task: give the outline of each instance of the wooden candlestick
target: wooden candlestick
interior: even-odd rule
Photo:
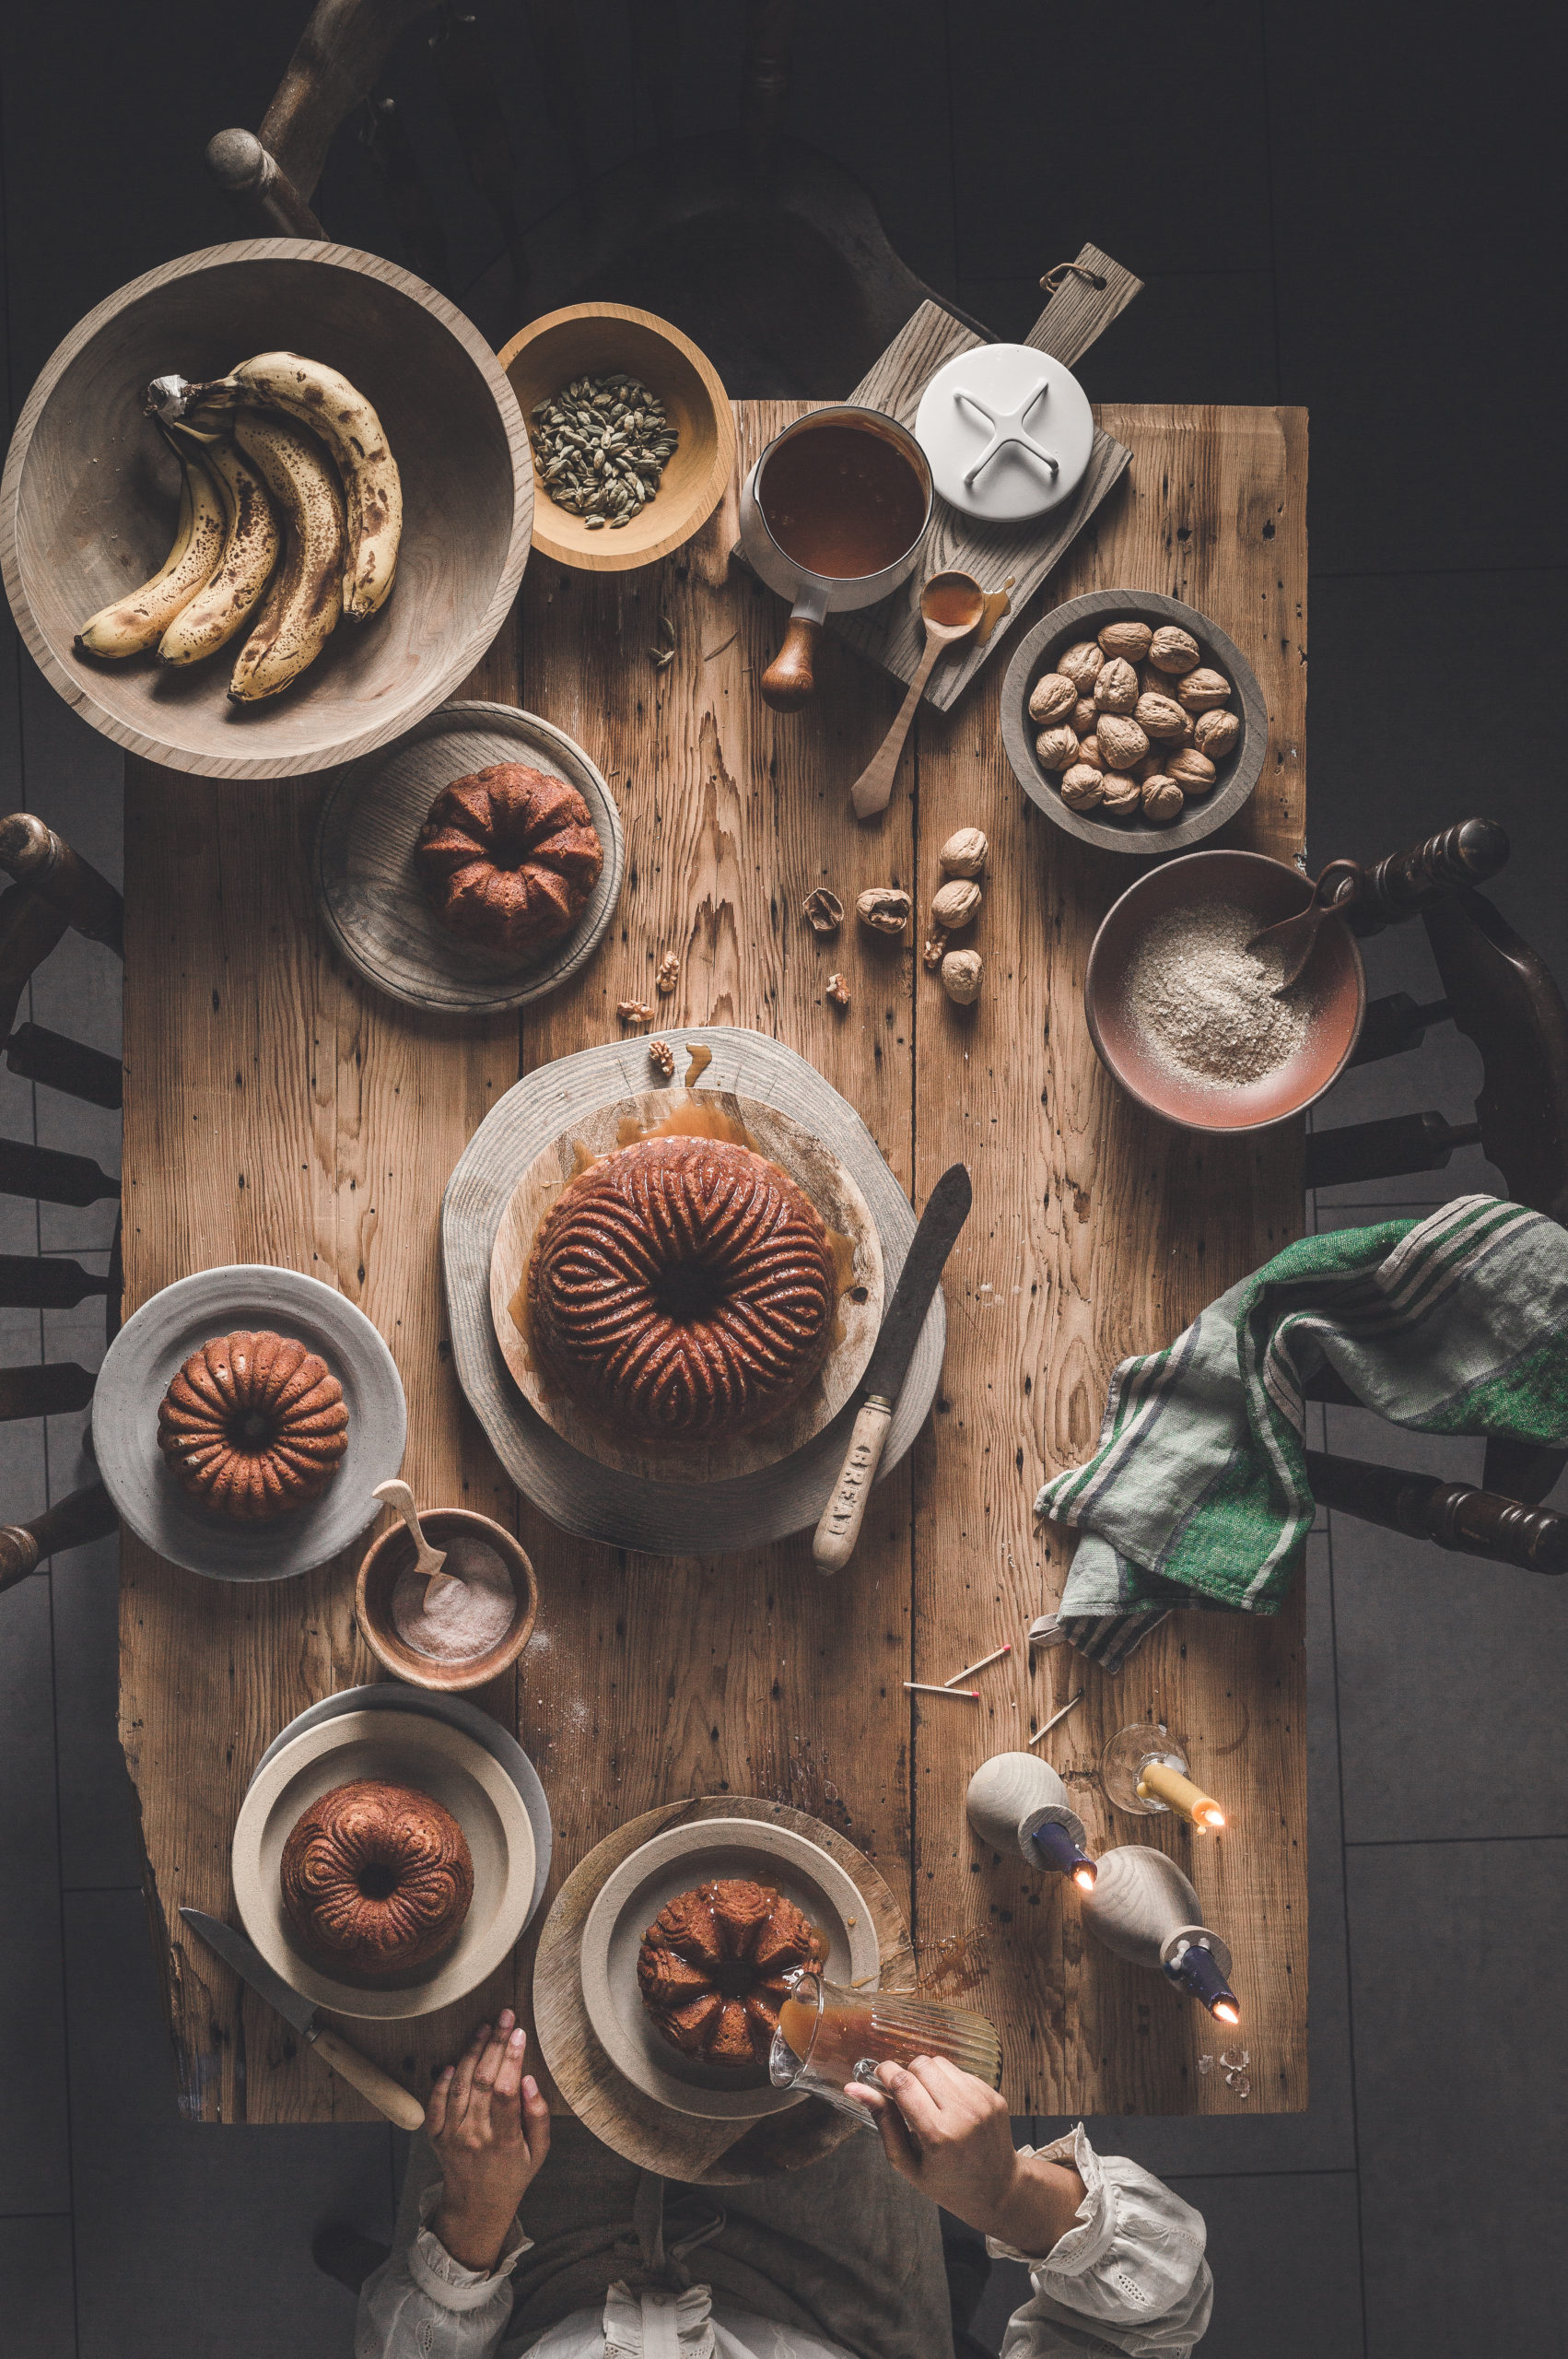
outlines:
[[[1223,1940],[1202,1923],[1198,1893],[1180,1867],[1164,1852],[1141,1845],[1116,1847],[1099,1856],[1095,1884],[1082,1901],[1082,1921],[1111,1953],[1144,1968],[1160,1970],[1192,1992],[1223,2023],[1239,2021],[1239,2009],[1229,1986],[1231,1954]]]
[[[1029,1752],[1010,1752],[991,1757],[974,1774],[966,1792],[965,1810],[974,1831],[1000,1852],[1014,1848],[1029,1865],[1069,1873],[1085,1889],[1094,1880],[1094,1864],[1086,1855],[1087,1834],[1082,1820],[1071,1806],[1063,1782],[1051,1766]]]

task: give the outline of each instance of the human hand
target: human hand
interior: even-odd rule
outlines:
[[[1070,2167],[1019,2156],[1013,2148],[1008,2107],[1001,2095],[944,2059],[916,2057],[908,2069],[889,2061],[878,2067],[879,2091],[851,2082],[845,2092],[872,2116],[890,2164],[923,2193],[976,2229],[1035,2258],[1044,2258],[1072,2224],[1084,2191],[1080,2175]]]
[[[444,2189],[431,2225],[446,2250],[463,2267],[481,2271],[493,2269],[523,2195],[544,2160],[550,2145],[550,2115],[534,2079],[522,2071],[527,2038],[509,2009],[502,2011],[494,2028],[482,2023],[457,2065],[448,2065],[437,2078],[426,2111],[425,2126],[442,2169]]]

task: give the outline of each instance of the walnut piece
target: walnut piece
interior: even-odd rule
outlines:
[[[912,912],[912,898],[907,891],[888,886],[871,888],[860,895],[856,904],[858,919],[866,929],[890,938],[898,939],[903,937]]]
[[[827,888],[819,886],[810,893],[802,905],[802,914],[814,931],[823,935],[837,932],[843,923],[844,907],[838,897]]]
[[[921,955],[922,964],[927,970],[934,972],[940,968],[946,949],[948,936],[945,931],[939,929],[924,944]]]
[[[945,840],[939,853],[939,866],[945,876],[977,877],[984,874],[989,856],[989,839],[983,830],[975,827],[966,827],[957,830]]]
[[[1101,649],[1094,641],[1086,640],[1074,644],[1057,659],[1055,670],[1073,682],[1081,698],[1090,696],[1105,661]]]
[[[652,1020],[656,1013],[655,1007],[651,1004],[634,1000],[623,1000],[617,1003],[615,1012],[618,1020],[624,1024],[642,1023]]]
[[[1075,682],[1061,673],[1047,673],[1036,684],[1028,699],[1028,714],[1035,722],[1046,724],[1064,717],[1071,711],[1078,698],[1078,690]]]
[[[672,951],[664,954],[660,962],[655,978],[657,993],[661,996],[669,996],[676,990],[680,976],[680,964],[677,955]]]
[[[825,988],[825,996],[842,1009],[848,1009],[851,1003],[851,996],[846,979],[842,973],[835,972],[829,976]]]
[[[1153,823],[1162,825],[1172,823],[1181,816],[1185,799],[1181,785],[1169,776],[1156,775],[1144,782],[1141,792],[1144,816]]]
[[[1195,638],[1178,627],[1166,625],[1154,631],[1149,649],[1149,660],[1162,674],[1177,676],[1191,670],[1200,661],[1200,651]]]
[[[649,1059],[655,1067],[665,1079],[673,1079],[675,1066],[675,1056],[673,1047],[665,1040],[656,1037],[648,1043]]]
[[[983,897],[980,886],[971,878],[954,877],[941,886],[932,898],[930,913],[933,924],[948,933],[963,931],[972,923],[979,910]]]
[[[977,997],[980,986],[983,964],[981,955],[970,948],[949,952],[941,963],[941,982],[950,999],[959,1005],[970,1005]]]

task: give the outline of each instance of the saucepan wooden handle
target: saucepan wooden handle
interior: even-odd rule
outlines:
[[[328,2027],[321,2028],[311,2044],[317,2055],[337,2074],[365,2096],[393,2125],[412,2133],[424,2124],[424,2108],[417,2098],[389,2074]]]
[[[821,623],[799,613],[791,616],[785,640],[776,658],[763,675],[759,686],[764,701],[776,710],[793,711],[806,704],[814,693],[813,661],[822,630]]]
[[[813,1561],[820,1572],[836,1573],[847,1565],[858,1541],[869,1496],[879,1467],[892,1417],[891,1402],[873,1397],[860,1409],[837,1482],[816,1528],[813,1549]]]

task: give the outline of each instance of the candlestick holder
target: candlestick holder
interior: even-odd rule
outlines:
[[[973,1830],[1000,1852],[1015,1848],[1029,1866],[1068,1875],[1082,1892],[1094,1889],[1096,1865],[1086,1852],[1087,1833],[1081,1818],[1071,1807],[1062,1779],[1049,1765],[1030,1752],[1009,1752],[991,1757],[974,1774],[967,1790],[965,1808]]]
[[[1137,1966],[1160,1971],[1199,2001],[1221,2023],[1231,2026],[1240,2022],[1240,2006],[1230,1986],[1231,1954],[1223,1940],[1202,1923],[1198,1893],[1180,1867],[1164,1852],[1143,1845],[1116,1847],[1099,1856],[1095,1884],[1082,1902],[1082,1921],[1107,1950]]]
[[[1190,1778],[1188,1756],[1162,1725],[1136,1724],[1120,1730],[1108,1743],[1100,1761],[1100,1781],[1108,1800],[1119,1810],[1137,1816],[1171,1811],[1188,1821],[1199,1833],[1221,1832],[1227,1823],[1224,1810]]]

